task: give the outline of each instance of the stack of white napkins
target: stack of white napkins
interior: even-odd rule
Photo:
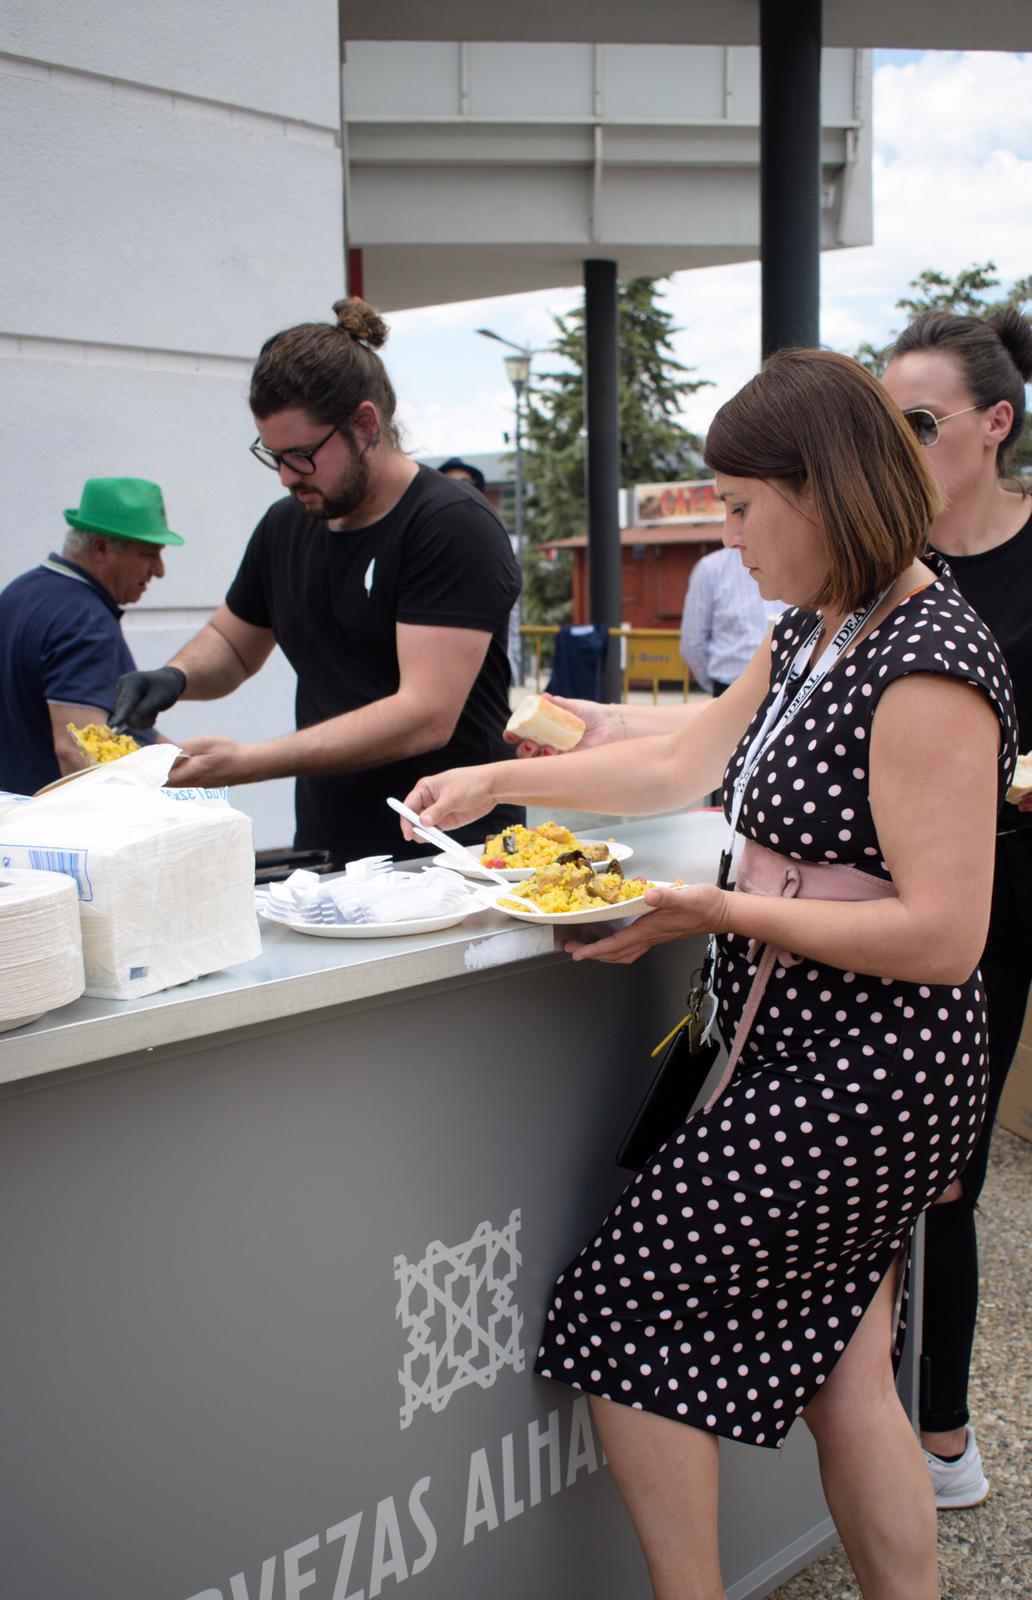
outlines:
[[[0,862],[13,867],[60,872],[74,880],[77,891],[87,995],[115,999],[135,999],[251,959],[262,952],[254,905],[254,857],[250,819],[204,791],[161,789],[179,751],[171,744],[157,743],[83,773],[75,781],[25,801],[0,801]]]
[[[365,863],[349,863],[344,878],[327,879],[303,870],[296,871],[282,883],[269,885],[264,914],[277,920],[339,926],[378,925],[431,919],[480,908],[462,875],[441,868],[425,869],[419,874],[379,869],[366,876],[351,871]]]

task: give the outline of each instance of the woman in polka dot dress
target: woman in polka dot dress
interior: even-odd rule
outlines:
[[[634,760],[612,745],[549,761],[509,762],[424,778],[408,799],[426,822],[453,828],[504,801],[630,813],[666,812],[724,783],[725,805],[755,862],[780,873],[781,894],[737,892],[706,885],[649,892],[654,912],[597,943],[567,945],[575,959],[632,962],[655,944],[704,932],[717,934],[719,1022],[729,1046],[739,1027],[765,947],[769,979],[729,1084],[717,1100],[672,1133],[556,1285],[536,1370],[588,1392],[607,1454],[642,1542],[657,1600],[714,1600],[723,1595],[716,1544],[717,1436],[777,1448],[800,1413],[816,1438],[826,1496],[866,1600],[936,1600],[935,1505],[921,1450],[895,1394],[892,1370],[913,1224],[963,1167],[979,1129],[985,1097],[985,1017],[977,966],[988,920],[996,811],[1014,763],[1015,735],[1007,675],[996,647],[947,574],[919,560],[939,497],[905,420],[859,365],[825,351],[782,352],[716,416],[706,446],[727,511],[726,544],[738,549],[765,597],[791,603],[743,676],[678,734],[634,742]],[[830,873],[828,899],[807,885]]]

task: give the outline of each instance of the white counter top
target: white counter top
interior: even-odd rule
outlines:
[[[0,1085],[155,1048],[464,977],[497,966],[535,959],[566,959],[555,952],[553,927],[536,928],[487,910],[450,929],[431,934],[385,939],[332,940],[310,937],[270,923],[262,922],[262,954],[251,962],[136,1001],[81,999],[0,1038]],[[634,870],[658,879],[713,880],[726,829],[723,818],[714,812],[697,812],[619,824],[619,838],[635,847]],[[585,831],[585,836],[607,837],[613,828]]]

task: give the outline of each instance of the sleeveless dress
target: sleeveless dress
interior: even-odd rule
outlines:
[[[977,969],[964,984],[932,986],[865,976],[804,958],[800,965],[775,966],[741,1060],[721,1100],[689,1118],[630,1184],[598,1233],[558,1280],[536,1365],[537,1373],[610,1399],[758,1446],[780,1447],[792,1422],[828,1377],[889,1268],[907,1257],[915,1221],[963,1168],[979,1131],[986,1095],[986,1011]],[[840,660],[754,768],[739,818],[739,832],[795,860],[844,862],[884,880],[890,877],[877,841],[868,796],[868,753],[874,712],[886,684],[915,671],[956,677],[984,691],[1001,721],[1000,800],[1013,769],[1017,738],[1008,677],[999,649],[938,558],[936,582],[908,598]],[[771,688],[728,765],[724,804],[773,695],[817,619],[793,607],[774,626]],[[721,939],[716,982],[720,1031],[730,1042],[756,969],[744,937]],[[902,1342],[905,1272],[900,1275],[896,1354]]]

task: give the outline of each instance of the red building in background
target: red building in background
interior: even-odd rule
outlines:
[[[621,621],[635,628],[679,628],[684,600],[691,571],[700,557],[721,547],[724,516],[723,504],[715,500],[713,479],[680,483],[637,485],[633,492],[632,523],[621,530],[622,600]],[[590,622],[586,535],[556,541],[548,548],[573,550],[573,623]]]

